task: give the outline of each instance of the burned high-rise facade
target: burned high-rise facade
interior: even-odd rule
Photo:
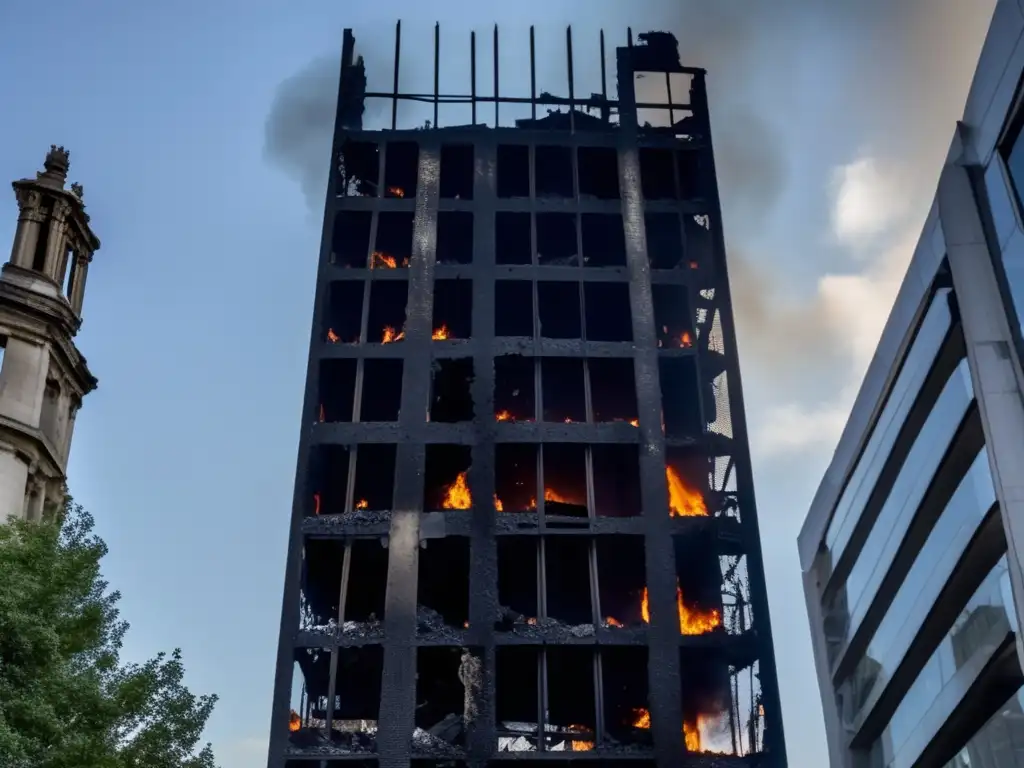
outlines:
[[[439,32],[435,32],[434,93],[400,93],[400,28],[396,31],[394,86],[388,93],[371,90],[351,32],[345,33],[287,566],[269,757],[270,768],[542,765],[695,766],[785,766],[785,751],[727,276],[703,70],[681,67],[675,39],[666,33],[643,34],[606,56],[602,35],[600,93],[575,94],[572,36],[566,34],[568,93],[537,92],[533,32],[517,73],[526,91],[509,96],[499,76],[499,33],[485,41],[494,59],[479,67],[475,36],[464,72],[467,93],[456,97],[439,89]],[[461,125],[448,126],[444,116],[454,105],[466,111]]]

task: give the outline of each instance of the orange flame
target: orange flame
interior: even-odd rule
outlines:
[[[514,421],[514,418],[511,413],[507,410],[501,410],[495,414],[496,421]]]
[[[434,329],[432,333],[432,340],[445,340],[450,338],[450,334],[446,324],[442,324],[440,328]]]
[[[313,494],[314,506],[314,515],[319,515],[321,507],[321,497],[318,492]]]
[[[695,270],[698,269],[698,262],[696,261],[690,261],[689,264],[690,268]]]
[[[688,331],[684,331],[681,335],[680,340],[682,347],[692,347],[692,341],[690,333]]]
[[[683,720],[683,730],[686,748],[688,752],[702,752],[702,746],[701,731],[707,728],[710,722],[715,719],[715,716],[701,714],[693,718]],[[651,729],[651,716],[649,710],[645,708],[636,708],[632,710],[633,716],[632,727],[642,729]]]
[[[301,719],[299,715],[293,709],[290,713],[289,722],[289,732],[297,732],[301,727]]]
[[[467,482],[467,472],[461,472],[457,476],[455,481],[446,488],[445,497],[442,503],[442,508],[450,510],[465,510],[470,508],[472,503],[471,494]]]
[[[619,628],[624,627],[623,623],[619,621],[613,617],[609,616],[605,618],[605,623],[611,626]]]
[[[403,198],[405,197],[405,192],[403,188],[396,186],[391,186],[387,188],[387,190],[389,195],[394,197]]]
[[[688,607],[684,602],[681,588],[677,586],[677,593],[676,597],[680,626],[680,634],[685,635],[698,635],[710,632],[721,625],[721,617],[719,611],[715,609],[704,611],[694,608]],[[648,590],[644,587],[641,594],[641,617],[644,623],[650,623],[650,616]]]
[[[382,341],[385,344],[399,341],[405,339],[405,331],[403,330],[396,334],[395,328],[391,326],[385,326],[383,330]]]
[[[700,715],[697,722],[688,721],[684,720],[683,727],[686,750],[689,752],[701,752],[701,739],[699,727],[699,723]]]
[[[369,508],[368,500],[364,499],[361,499],[356,502],[355,509],[360,510],[365,510]]]
[[[709,512],[702,496],[695,490],[688,487],[674,468],[667,466],[666,473],[668,484],[669,496],[670,516],[708,516]]]
[[[399,266],[398,260],[393,256],[381,251],[373,251],[371,255],[370,266],[371,269],[385,268],[394,269]],[[406,257],[401,260],[401,267],[409,267],[409,259]]]
[[[550,488],[545,488],[544,499],[546,502],[550,502],[566,504],[575,504],[577,503],[560,494],[556,491]],[[537,503],[535,498],[531,498],[529,507],[532,509],[536,508]]]
[[[321,404],[319,407],[319,422],[321,423],[325,422],[325,410],[323,405]]]
[[[631,419],[629,423],[634,427],[639,427],[639,420],[637,419]]]
[[[573,420],[569,417],[565,417],[564,419],[564,423],[569,424],[573,423]]]
[[[497,512],[502,512],[504,511],[502,502],[499,498],[495,492],[493,497],[494,505]]]
[[[593,743],[589,741],[581,741],[573,740],[571,743],[571,751],[577,752],[584,751],[590,751],[594,749]],[[584,733],[588,730],[585,726],[573,724],[568,726],[567,729],[570,733]]]
[[[336,343],[341,340],[337,333],[330,327],[327,332],[327,340],[331,343]]]

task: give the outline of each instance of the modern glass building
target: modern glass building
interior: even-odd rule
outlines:
[[[832,766],[867,768],[1016,768],[1024,765],[1024,657],[1019,630],[1022,601],[1021,557],[1024,546],[1024,380],[1020,318],[1024,316],[1023,139],[1024,6],[1015,0],[999,0],[962,118],[956,127],[926,225],[850,417],[800,535],[799,546]]]

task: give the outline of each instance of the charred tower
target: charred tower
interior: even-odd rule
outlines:
[[[0,422],[0,523],[12,517],[39,521],[47,510],[63,504],[67,462],[76,414],[84,396],[98,384],[74,343],[81,319],[87,270],[100,243],[91,229],[89,216],[85,211],[82,186],[76,183],[65,189],[70,157],[63,147],[51,146],[40,173],[13,183],[20,211],[10,259],[0,270]]]
[[[465,96],[439,91],[439,29],[434,32],[434,93],[399,93],[400,27],[396,30],[394,85],[389,92],[370,91],[351,31],[345,31],[331,177],[326,204],[287,568],[269,753],[270,768],[544,765],[695,766],[785,766],[784,743],[729,295],[703,70],[683,67],[672,35],[653,32],[614,50],[617,95],[609,98],[602,36],[600,93],[574,94],[572,36],[566,31],[568,94],[537,93],[532,29],[528,96],[501,96],[498,31],[493,35],[493,82],[486,97],[478,93],[475,35]]]

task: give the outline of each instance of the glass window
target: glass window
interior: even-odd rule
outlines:
[[[1007,701],[953,758],[942,768],[1024,768],[1024,688]]]
[[[837,693],[845,723],[855,723],[861,710],[870,699],[878,682],[881,690],[901,662],[905,653],[982,521],[995,503],[995,493],[989,467],[987,451],[983,448],[953,494],[921,549],[888,610],[875,632],[865,653],[850,676],[842,684]]]
[[[1009,575],[1005,555],[986,578],[954,622],[952,629],[940,643],[902,699],[883,734],[872,747],[872,765],[884,765],[888,768],[908,768],[914,764],[923,746],[927,745],[935,734],[922,734],[910,741],[911,736],[926,714],[934,716],[936,732],[951,712],[929,712],[931,706],[960,669],[966,666],[978,652],[987,654],[1012,628],[1006,601],[1009,591]],[[959,702],[949,702],[948,706],[955,707]]]
[[[1024,190],[1024,139],[1024,134],[1019,133],[1008,150],[1005,154],[1005,163],[1017,194],[1019,198]]]
[[[843,628],[842,637],[848,637],[852,627],[858,624],[869,606],[903,539],[933,478],[973,399],[968,362],[963,360],[946,383],[938,399],[916,438],[865,542],[847,578],[833,594],[826,609],[831,626]]]
[[[833,565],[842,555],[864,507],[888,458],[893,444],[914,402],[952,323],[948,302],[949,289],[942,289],[937,292],[916,336],[882,412],[873,428],[871,436],[839,500],[826,533],[825,542]]]

